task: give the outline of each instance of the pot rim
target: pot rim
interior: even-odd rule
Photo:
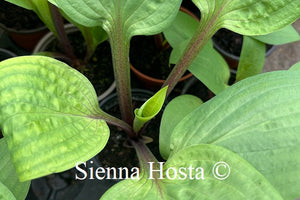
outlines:
[[[0,48],[0,53],[3,53],[9,55],[11,57],[15,57],[18,55],[6,49],[2,48]]]
[[[214,39],[212,39],[214,48],[222,54],[236,61],[239,61],[240,57],[241,56],[237,56],[228,52],[223,49],[217,44],[216,43],[215,41],[214,43]],[[266,57],[270,55],[274,50],[276,47],[276,45],[272,45],[272,47],[268,50],[266,51],[265,55]]]
[[[1,28],[10,33],[21,34],[30,34],[43,31],[47,30],[47,28],[44,24],[43,26],[31,29],[24,29],[18,30],[11,28],[10,28],[5,25],[1,23],[0,24],[0,28]]]
[[[133,72],[135,74],[139,77],[140,77],[148,82],[153,83],[155,85],[163,85],[166,80],[155,78],[147,75],[143,73],[136,68],[130,63],[130,68]],[[193,13],[184,7],[182,5],[179,10],[187,14],[188,14],[194,18],[195,19],[199,21],[199,18]],[[179,79],[179,82],[181,82],[188,79],[194,75],[191,73],[189,73],[183,76]]]

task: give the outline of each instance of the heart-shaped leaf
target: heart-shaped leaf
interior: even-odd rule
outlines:
[[[25,199],[26,196],[29,189],[30,183],[30,181],[24,182],[19,182],[19,180],[12,162],[10,157],[10,153],[8,149],[8,147],[6,143],[5,138],[4,138],[0,140],[0,158],[1,156],[0,165],[0,198],[1,200],[8,199]]]
[[[195,145],[182,150],[173,155],[164,165],[159,164],[159,168],[154,170],[161,170],[162,178],[159,171],[150,171],[154,169],[146,169],[147,175],[140,176],[140,179],[123,181],[115,185],[104,194],[101,200],[112,199],[116,200],[121,199],[153,200],[154,199],[176,199],[180,200],[199,199],[220,199],[224,200],[241,199],[263,199],[267,200],[282,199],[280,195],[264,177],[248,163],[236,154],[224,148],[212,145]],[[157,179],[149,179],[152,177],[157,176]]]
[[[102,150],[107,142],[109,135],[109,129],[102,117],[106,114],[99,108],[96,94],[92,85],[82,74],[63,63],[51,58],[40,56],[25,56],[23,57],[18,57],[0,62],[0,123],[3,134],[7,141],[17,173],[21,181],[32,179],[52,173],[66,170],[76,165],[77,161],[86,161]]]
[[[203,102],[198,97],[191,95],[181,95],[175,98],[169,103],[167,105],[162,116],[160,128],[159,140],[160,152],[163,158],[167,159],[169,154],[170,140],[173,130],[176,126],[184,117],[195,109],[199,107]]]
[[[297,20],[300,16],[300,1],[284,0],[269,1],[261,0],[254,1],[252,0],[192,0],[201,11],[201,23],[206,24],[210,29],[213,25],[214,32],[215,31],[221,28],[226,28],[238,33],[245,35],[260,35],[267,34],[280,29],[292,23]]]
[[[179,9],[181,0],[156,1],[138,0],[133,1],[131,0],[121,0],[123,1],[115,0],[79,0],[75,1],[71,0],[49,0],[63,10],[68,16],[78,23],[87,26],[98,26],[100,25],[110,34],[118,32],[126,35],[125,39],[129,40],[134,35],[150,35],[161,32],[174,18]]]
[[[211,100],[205,103],[182,120],[175,128],[171,138],[171,154],[192,145],[205,143],[206,144],[215,144],[225,147],[238,154],[251,164],[266,177],[275,188],[279,190],[282,196],[286,199],[294,199],[300,196],[299,188],[300,186],[300,133],[300,71],[294,70],[289,70],[262,74],[242,80],[219,94]]]

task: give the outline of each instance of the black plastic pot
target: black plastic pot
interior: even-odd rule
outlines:
[[[5,59],[11,58],[17,56],[16,54],[8,50],[0,48],[0,61],[7,60]]]
[[[214,47],[224,58],[228,64],[230,68],[236,70],[238,66],[240,57],[239,56],[241,52],[243,36],[226,29],[221,29],[212,37]],[[273,51],[275,49],[275,45],[267,45],[266,56],[266,57],[270,55]]]

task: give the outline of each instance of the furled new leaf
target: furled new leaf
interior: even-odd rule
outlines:
[[[158,91],[158,92],[149,99],[139,108],[134,110],[135,115],[133,127],[135,132],[137,132],[143,127],[146,122],[150,120],[158,114],[162,107],[164,103],[166,97],[166,93],[168,88],[167,86]]]
[[[300,36],[299,34],[292,25],[289,25],[279,30],[266,35],[251,36],[254,38],[262,42],[269,44],[275,45],[279,45],[288,43],[295,42],[300,40]]]
[[[243,44],[239,62],[238,67],[236,78],[236,81],[239,81],[248,77],[256,75],[261,73],[263,68],[265,59],[266,45],[263,43],[250,37],[244,35],[243,40]]]
[[[172,101],[168,103],[164,111],[161,122],[160,129],[159,139],[160,153],[164,159],[167,159],[169,154],[170,140],[173,130],[176,126],[184,117],[195,109],[199,107],[203,102],[198,97],[191,95],[180,95],[172,100]]]
[[[51,58],[40,56],[26,56],[22,57],[18,57],[0,62],[0,123],[3,134],[6,139],[16,171],[21,181],[29,180],[52,173],[66,170],[76,165],[77,161],[86,161],[102,150],[107,142],[109,135],[109,130],[105,122],[102,118],[105,114],[99,108],[96,94],[92,85],[82,74],[63,63]]]
[[[262,74],[245,79],[241,81],[219,94],[210,101],[205,103],[182,120],[175,128],[171,138],[171,154],[192,145],[205,143],[219,145],[229,149],[238,154],[260,171],[281,194],[286,199],[294,199],[300,196],[299,188],[300,186],[300,133],[300,71],[294,70],[280,71]]]
[[[4,138],[0,140],[0,191],[0,200],[25,199],[26,196],[29,189],[30,183],[29,181],[25,182],[20,182],[17,175],[14,167],[10,157],[10,153],[8,149],[8,147],[6,143],[5,138]]]
[[[260,35],[267,34],[285,27],[297,20],[300,16],[300,1],[286,0],[277,0],[271,1],[259,0],[255,1],[251,0],[192,0],[201,11],[201,23],[207,24],[207,28],[211,29],[213,27],[214,31],[221,28],[226,28],[238,33],[245,35]]]
[[[153,172],[158,179],[149,179],[150,170],[145,168],[146,174],[141,175],[139,180],[125,180],[115,185],[104,194],[101,200],[112,199],[116,200],[121,199],[153,200],[154,199],[173,199],[183,200],[198,199],[220,199],[224,200],[241,199],[262,199],[266,200],[283,199],[268,181],[255,169],[251,165],[234,153],[224,148],[212,145],[195,145],[181,150],[171,157],[161,168],[163,176],[161,178],[159,172]],[[228,164],[228,167],[221,166],[216,168],[220,162]],[[220,178],[218,174],[223,176],[224,180],[220,180],[215,177]],[[193,168],[190,172],[187,168]],[[217,168],[221,171],[212,170]],[[227,179],[224,178],[228,175]]]
[[[78,23],[87,26],[97,26],[101,25],[107,32],[109,35],[113,33],[118,32],[125,35],[126,40],[128,40],[134,35],[150,35],[161,32],[166,26],[168,26],[178,12],[181,0],[156,1],[136,0],[135,1],[129,0],[83,0],[74,1],[72,0],[49,0],[63,10],[68,16]]]

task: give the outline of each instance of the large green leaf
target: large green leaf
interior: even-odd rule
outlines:
[[[175,129],[171,137],[170,153],[174,153],[189,146],[202,143],[219,145],[229,149],[238,154],[250,163],[268,179],[280,192],[285,199],[292,199],[300,196],[299,186],[300,188],[300,115],[300,71],[294,70],[280,71],[263,74],[248,78],[241,81],[219,94],[210,101],[205,103],[182,120]]]
[[[134,35],[149,35],[161,32],[166,26],[168,26],[178,12],[181,0],[155,1],[143,0],[134,0],[136,1],[128,0],[79,0],[75,1],[71,0],[49,0],[63,10],[68,16],[78,23],[87,26],[98,26],[100,25],[110,34],[114,32],[119,32],[126,35],[125,39],[129,40]]]
[[[29,189],[30,183],[30,181],[20,183],[12,162],[10,156],[10,154],[5,139],[5,138],[0,140],[0,158],[1,156],[0,165],[0,200],[9,199],[17,199],[21,200],[25,199],[26,196]]]
[[[238,33],[245,35],[260,35],[267,34],[280,29],[288,25],[297,20],[300,16],[300,1],[288,0],[255,0],[257,1],[249,0],[192,0],[201,11],[201,23],[206,24],[208,28],[213,27],[214,31],[221,28],[226,28]]]
[[[251,36],[254,38],[262,42],[269,44],[275,45],[279,45],[293,42],[298,41],[300,40],[300,36],[299,34],[292,25],[289,25],[279,30],[266,35]]]
[[[63,63],[51,58],[40,56],[26,56],[22,57],[18,57],[0,62],[0,123],[3,134],[7,141],[17,173],[21,181],[32,179],[52,173],[66,170],[76,165],[77,161],[86,161],[102,150],[107,142],[109,135],[109,130],[105,122],[102,118],[105,114],[99,108],[96,94],[92,85],[82,74]]]
[[[282,199],[279,194],[268,181],[247,162],[237,155],[224,148],[212,145],[196,145],[182,150],[170,158],[161,168],[163,177],[160,177],[159,172],[152,172],[148,169],[147,175],[142,175],[139,180],[125,180],[115,185],[104,194],[101,200],[112,199],[116,200],[121,199],[153,200],[154,199],[178,200],[201,199],[218,199],[227,200],[237,199],[241,200],[245,199],[262,199],[267,200]],[[156,179],[149,179],[151,174],[157,177]],[[174,174],[176,170],[177,175]]]
[[[203,102],[198,97],[191,95],[180,95],[172,100],[170,103],[169,102],[164,110],[164,112],[161,121],[159,139],[160,153],[164,159],[167,159],[169,154],[170,148],[169,150],[170,142],[171,135],[173,131],[173,130],[176,126],[184,117],[195,109],[199,107]]]
[[[266,45],[263,43],[250,37],[244,35],[243,40],[243,44],[239,62],[238,67],[236,78],[236,81],[239,81],[248,77],[256,75],[261,73],[263,68],[265,59]]]

